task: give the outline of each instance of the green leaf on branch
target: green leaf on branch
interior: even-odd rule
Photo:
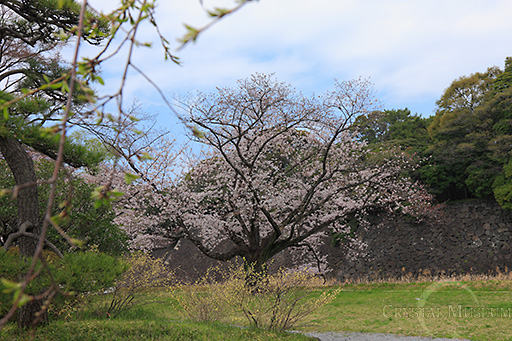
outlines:
[[[63,82],[56,82],[58,83],[48,84],[47,83],[46,87],[51,89],[52,90],[56,90],[62,88],[63,84]]]
[[[61,211],[60,213],[51,217],[50,219],[53,223],[57,225],[61,225],[65,223],[69,220],[69,216],[68,216],[66,211]]]
[[[65,30],[60,29],[58,32],[54,33],[54,36],[60,40],[62,41],[66,41],[69,37],[69,34],[64,31]]]
[[[124,175],[125,179],[125,182],[128,184],[130,184],[135,180],[139,178],[140,178],[140,176],[126,172]]]
[[[105,186],[99,186],[97,187],[96,187],[91,196],[95,201],[94,207],[97,209],[103,206],[105,206],[109,207],[111,202],[115,200],[116,200],[124,195],[124,192],[123,192],[116,190],[107,189],[107,187]]]
[[[104,196],[103,191],[104,191],[106,187],[104,186],[99,186],[95,188],[91,195],[93,199],[99,199],[103,197]]]
[[[102,207],[102,206],[106,206],[108,207],[110,203],[108,199],[104,198],[100,199],[95,200],[94,207],[96,209],[98,209]]]
[[[143,152],[136,155],[136,156],[139,161],[144,161],[153,160],[153,158],[150,154],[146,152]]]
[[[97,209],[103,206],[107,206],[109,205],[109,201],[106,192],[106,186],[99,186],[94,189],[94,190],[91,195],[92,199],[96,200],[95,201],[94,205],[95,209]]]
[[[63,209],[70,205],[70,201],[68,200],[66,200],[64,201],[59,204],[59,208]]]
[[[187,32],[182,39],[178,40],[182,43],[185,44],[191,41],[196,41],[196,40],[198,36],[201,31],[200,30],[186,24],[184,25],[187,31]]]
[[[98,82],[99,84],[104,85],[105,85],[104,81],[101,77],[96,75],[95,77],[94,75],[94,80]]]
[[[196,127],[193,127],[192,130],[194,136],[198,138],[204,138],[205,136],[204,132],[200,130]]]
[[[212,17],[222,18],[224,16],[230,13],[231,11],[231,10],[224,8],[214,8],[214,10],[210,11],[208,11],[208,14]]]
[[[123,196],[124,194],[124,192],[116,190],[112,190],[108,193],[114,198],[119,198]]]
[[[30,296],[26,294],[22,294],[22,295],[17,304],[18,307],[21,307],[25,305],[34,299]]]
[[[21,283],[19,283],[13,282],[5,278],[1,278],[0,281],[2,284],[2,285],[4,288],[3,292],[5,293],[9,293],[14,291],[17,290],[21,289]]]
[[[61,84],[61,91],[65,93],[68,93],[69,91],[70,90],[68,85],[67,82],[63,81]]]
[[[71,238],[71,240],[72,244],[80,248],[84,246],[84,242],[81,240],[75,238]]]

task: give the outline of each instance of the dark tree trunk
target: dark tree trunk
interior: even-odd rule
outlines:
[[[35,182],[36,178],[33,160],[23,147],[20,142],[13,138],[5,137],[0,136],[0,151],[5,159],[15,179],[16,185],[21,185]],[[29,186],[19,191],[17,198],[18,220],[18,228],[39,235],[41,231],[38,208],[38,194],[37,185]],[[18,311],[18,325],[23,328],[31,326],[36,317],[36,313],[40,311],[42,302],[38,301],[33,301],[21,307]],[[20,257],[27,259],[32,258],[36,250],[37,242],[35,239],[22,236],[18,241]],[[46,316],[44,316],[42,321],[46,320]]]

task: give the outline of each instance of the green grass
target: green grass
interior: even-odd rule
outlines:
[[[144,304],[122,312],[114,318],[107,318],[100,308],[108,301],[108,296],[98,297],[82,311],[74,312],[68,320],[54,320],[46,326],[39,328],[35,331],[29,331],[19,332],[12,323],[0,331],[0,340],[109,340],[217,340],[221,341],[232,340],[274,340],[278,339],[294,341],[311,339],[300,334],[282,333],[260,329],[239,327],[221,323],[197,323],[185,320],[167,291],[163,290],[159,292],[148,292],[147,295],[153,297],[158,296],[156,303]]]
[[[467,338],[473,340],[512,340],[510,333],[512,329],[512,297],[510,293],[512,281],[450,281],[452,282],[376,284],[346,285],[334,301],[313,313],[308,319],[302,330],[309,331],[346,331],[399,334],[404,335],[455,338]],[[490,316],[491,312],[495,315],[500,316]]]
[[[295,328],[305,332],[347,331],[455,338],[467,338],[473,340],[512,340],[510,333],[512,329],[512,280],[481,280],[477,281],[460,281],[413,283],[393,283],[347,284],[342,286],[342,291],[334,301],[311,314],[303,323]],[[196,323],[186,320],[176,307],[170,293],[161,291],[148,293],[152,298],[158,293],[158,302],[139,306],[124,312],[114,318],[108,318],[98,313],[98,307],[105,303],[97,300],[79,313],[75,313],[69,321],[55,320],[48,325],[37,330],[33,336],[30,332],[18,333],[12,324],[0,331],[0,340],[11,339],[24,340],[33,337],[37,340],[116,340],[120,339],[187,340],[274,340],[278,339],[295,340],[306,340],[304,336],[286,333],[276,333],[264,330],[231,326],[246,323],[241,315],[233,316],[223,323]],[[311,295],[315,295],[331,288],[317,288]],[[501,316],[480,316],[491,312],[498,312]]]
[[[15,339],[20,340],[120,340],[226,340],[273,340],[277,339],[292,340],[307,340],[305,336],[295,334],[270,332],[265,330],[245,329],[218,323],[199,323],[168,321],[167,322],[142,320],[115,320],[108,320],[64,322],[60,321],[39,329],[32,336],[32,332],[18,333],[11,331],[0,332],[0,339],[5,340]]]

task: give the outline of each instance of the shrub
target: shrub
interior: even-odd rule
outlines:
[[[13,282],[17,281],[18,274],[22,273],[23,268],[23,264],[19,261],[19,257],[15,253],[11,251],[6,251],[2,248],[0,248],[0,278]],[[13,295],[5,291],[2,284],[0,284],[0,304],[0,316],[6,315],[12,304]]]
[[[72,291],[80,293],[96,293],[104,290],[113,287],[117,279],[121,275],[129,269],[129,265],[118,258],[105,254],[94,251],[86,251],[88,252],[71,253],[65,254],[62,265],[54,275],[55,279],[62,285],[64,290],[68,291]]]
[[[50,313],[62,317],[70,317],[71,313],[77,311],[85,304],[89,303],[91,295],[105,292],[114,286],[116,281],[122,274],[128,270],[129,266],[119,258],[92,250],[87,252],[70,253],[65,254],[60,267],[53,271],[55,279],[63,290],[74,293],[72,296],[60,296],[55,299],[49,309]]]
[[[210,270],[202,279],[190,286],[180,285],[181,291],[175,293],[176,299],[182,308],[184,314],[193,320],[200,321],[217,321],[232,311],[242,312],[252,326],[283,331],[291,328],[319,307],[332,301],[341,289],[325,290],[317,296],[313,289],[322,286],[323,280],[309,271],[292,271],[281,270],[274,274],[263,272],[245,271],[242,265],[240,267],[229,267],[230,270],[222,275],[223,280],[215,282],[213,273],[219,269]]]
[[[68,201],[69,189],[73,189],[72,205],[69,210],[67,218],[61,221],[61,228],[71,237],[80,240],[88,245],[96,245],[99,251],[113,255],[119,255],[128,250],[128,234],[113,222],[116,215],[113,209],[105,206],[96,208],[91,195],[96,185],[87,183],[78,174],[68,177],[65,170],[61,170],[58,176],[55,203],[62,203]],[[9,195],[0,195],[0,239],[5,241],[10,234],[18,230],[16,201]],[[37,179],[48,179],[53,175],[54,167],[53,161],[40,158],[35,164]],[[16,183],[5,161],[0,158],[0,188],[12,188]],[[46,205],[50,191],[50,184],[41,184],[38,188],[39,212],[40,220],[43,221],[46,211]],[[54,229],[49,229],[47,238],[62,252],[70,251],[70,244]],[[52,215],[58,215],[62,208],[55,204]]]
[[[26,273],[31,263],[31,259],[20,258],[18,247],[11,247],[6,251],[4,248],[0,248],[0,279],[2,280],[0,284],[0,316],[5,315],[11,307],[15,298],[19,293],[20,286],[17,284],[21,279],[22,274]],[[54,275],[57,267],[61,265],[62,261],[54,252],[46,250],[42,252],[48,267],[43,268],[39,260],[36,266],[36,270],[40,269],[41,273],[35,280],[31,281],[24,291],[25,294],[32,295],[40,293],[50,286],[51,282],[50,272]]]
[[[172,274],[166,268],[163,259],[156,259],[145,253],[141,252],[136,252],[127,256],[125,260],[130,268],[115,284],[112,300],[106,309],[107,316],[115,316],[121,312],[134,306],[150,302],[142,301],[142,293],[151,288],[166,286],[172,278]]]
[[[217,267],[209,268],[205,275],[192,284],[180,284],[175,287],[175,298],[182,309],[182,313],[187,317],[196,322],[214,322],[219,321],[228,316],[230,311],[234,309],[234,305],[230,298],[225,285],[237,277],[240,270],[230,265],[229,270],[221,270]]]
[[[109,255],[92,251],[65,254],[63,259],[58,258],[53,252],[45,251],[44,255],[48,266],[43,271],[36,279],[32,281],[25,292],[29,294],[41,293],[52,284],[52,277],[55,284],[64,292],[70,293],[66,296],[60,295],[56,296],[49,307],[49,311],[56,315],[61,315],[72,307],[79,305],[88,294],[100,292],[113,286],[117,278],[128,268],[121,260]],[[0,277],[12,282],[19,282],[19,275],[26,272],[30,262],[20,258],[16,248],[11,248],[8,252],[0,248]],[[0,314],[4,315],[12,305],[12,293],[1,291],[0,296]]]
[[[313,290],[323,285],[323,279],[308,271],[290,271],[282,269],[275,274],[261,273],[250,273],[250,275],[257,278],[252,280],[253,285],[247,286],[245,277],[238,276],[227,282],[227,291],[236,307],[243,312],[249,323],[256,327],[260,327],[275,330],[283,331],[291,328],[319,307],[332,301],[337,295],[341,289],[331,290],[325,290],[318,296],[314,295]]]

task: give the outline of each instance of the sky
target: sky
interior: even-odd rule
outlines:
[[[333,89],[335,80],[348,80],[360,77],[367,78],[372,82],[383,109],[408,109],[427,118],[435,113],[435,103],[452,81],[461,76],[483,71],[492,66],[503,68],[505,58],[512,55],[512,0],[262,0],[249,3],[239,11],[223,19],[200,36],[197,42],[175,52],[182,62],[181,66],[164,61],[162,49],[157,46],[154,32],[148,24],[140,33],[139,41],[155,43],[152,48],[137,48],[134,61],[160,88],[169,98],[193,95],[198,90],[206,93],[215,92],[217,87],[235,87],[237,80],[249,77],[253,73],[274,73],[277,80],[288,83],[306,95],[317,94]],[[209,21],[204,9],[235,6],[234,0],[157,0],[156,18],[161,32],[175,49],[179,44],[176,40],[185,33],[184,23],[200,28]],[[136,98],[145,112],[158,115],[159,123],[171,130],[179,130],[175,115],[165,106],[158,93],[140,75],[130,73],[126,90],[126,98]],[[117,88],[124,58],[120,57],[102,67],[106,90]],[[106,12],[118,2],[113,0],[89,0],[94,8]],[[88,47],[82,50],[83,55],[94,53],[93,49]]]

